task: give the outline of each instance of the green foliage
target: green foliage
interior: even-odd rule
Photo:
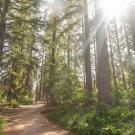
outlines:
[[[134,89],[135,91],[135,63],[134,62],[135,56],[129,56],[127,60],[128,67],[127,71],[128,69],[129,79],[128,80],[131,85],[132,89]]]
[[[27,96],[23,96],[25,97],[22,97],[19,99],[18,100],[19,103],[23,105],[31,105],[32,103],[32,99],[31,99]]]
[[[115,106],[101,105],[97,105],[97,98],[96,91],[94,94],[88,93],[82,89],[78,78],[76,73],[77,72],[72,69],[71,70],[68,66],[64,65],[56,69],[56,77],[54,78],[55,82],[55,86],[53,90],[53,92],[56,98],[57,103],[62,107],[62,110],[57,109],[49,115],[49,118],[57,122],[63,127],[69,130],[73,130],[75,132],[80,135],[134,135],[135,130],[134,126],[135,122],[134,123],[135,112],[134,110],[135,104],[135,93],[133,89],[123,90],[123,87],[120,81],[118,81],[118,87],[117,89],[113,88],[113,94],[115,98],[116,102],[115,101]]]
[[[106,128],[102,128],[101,133],[101,135],[113,135],[112,128],[114,127],[110,127],[110,126]]]
[[[57,110],[49,115],[49,118],[56,121],[62,126],[67,129],[68,129],[72,130],[81,135],[91,135],[89,134],[96,135],[131,135],[133,134],[129,134],[129,130],[132,130],[132,133],[134,133],[134,127],[132,121],[135,116],[135,115],[134,111],[129,110],[129,108],[127,107],[123,107],[117,106],[119,107],[113,107],[105,105],[101,105],[94,108],[95,107],[87,109],[85,108],[87,107],[83,108],[74,109],[68,108],[67,110],[61,111],[61,112]]]
[[[47,90],[50,89],[48,90],[50,91],[46,91],[47,94],[51,96],[53,95],[55,98],[56,103],[59,104],[64,104],[69,105],[69,106],[73,104],[74,100],[74,99],[76,96],[78,92],[79,90],[80,92],[80,86],[81,88],[80,83],[78,77],[75,70],[74,70],[70,68],[66,65],[64,65],[62,66],[57,68],[56,71],[57,71],[55,76],[51,77],[50,79],[46,81],[46,88]],[[52,87],[53,84],[53,89]]]
[[[1,117],[0,120],[0,135],[3,135],[3,128],[5,124],[5,122]]]
[[[16,99],[12,99],[11,101],[11,105],[14,109],[15,108],[19,106],[19,104]]]
[[[129,101],[129,105],[132,110],[134,108],[135,110],[135,90],[132,89],[132,91],[131,89],[128,95]]]
[[[6,101],[5,96],[3,96],[3,92],[1,90],[0,92],[0,106],[2,107],[7,105],[8,103]]]
[[[127,128],[124,134],[123,132],[123,135],[134,135],[135,133],[135,120],[132,121],[128,124],[126,128]],[[134,111],[134,113],[135,113],[135,112]]]

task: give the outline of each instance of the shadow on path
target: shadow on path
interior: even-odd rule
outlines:
[[[15,109],[10,110],[10,112],[9,112],[4,116],[7,122],[7,124],[4,130],[4,135],[71,135],[73,134],[59,127],[53,123],[49,121],[45,115],[43,115],[40,113],[43,107],[43,105],[41,104],[36,104],[38,105],[25,106],[21,106],[20,108],[13,110]]]

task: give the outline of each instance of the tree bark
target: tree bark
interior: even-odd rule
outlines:
[[[121,53],[120,48],[119,37],[118,33],[117,24],[115,18],[114,19],[114,23],[116,38],[117,44],[117,48],[119,60],[120,66],[120,70],[122,77],[123,88],[126,89],[127,89],[126,81],[123,67]]]
[[[129,45],[130,45],[129,42],[128,34],[126,29],[126,25],[124,23],[124,29],[126,41],[127,47],[128,56],[131,56],[131,53]]]
[[[113,55],[112,45],[110,31],[110,27],[108,25],[108,30],[109,40],[110,46],[111,60],[112,70],[113,78],[115,89],[117,89],[117,82],[115,70],[114,60]]]
[[[88,5],[87,0],[84,0],[84,18],[85,32],[85,50],[84,54],[85,60],[85,67],[86,81],[86,89],[88,92],[92,92],[92,80],[91,65],[91,58],[90,49],[89,34],[90,36],[89,32],[90,30],[88,16]]]
[[[43,63],[44,59],[43,57],[42,61],[41,72],[40,85],[38,97],[38,101],[40,101],[42,96],[42,91],[43,79],[43,74],[46,74],[42,71],[44,71],[44,61]],[[43,50],[44,50],[44,49],[43,48]],[[44,53],[44,52],[43,51],[43,53]]]
[[[0,23],[0,65],[1,65],[3,53],[4,45],[5,36],[6,30],[6,16],[8,12],[10,1],[11,0],[4,0],[3,9],[1,14]]]
[[[15,84],[14,83],[16,78],[14,74],[12,73],[10,73],[9,80],[8,88],[7,95],[7,101],[10,102],[13,98],[14,100],[15,94],[15,92],[13,91],[15,88]],[[16,63],[14,58],[12,58],[12,70],[10,71],[15,72],[17,68],[15,63]]]
[[[103,12],[100,6],[99,7],[100,0],[96,0],[98,1],[95,1],[95,8],[96,6],[95,12],[96,26],[97,30],[96,35],[96,40],[97,56],[97,83],[98,93],[98,97],[99,103],[104,104],[112,104],[113,100],[112,99],[111,93],[110,76],[109,62],[107,46],[106,37],[104,22],[103,18],[104,18]]]
[[[53,92],[55,81],[55,65],[56,67],[55,63],[56,65],[55,61],[56,47],[56,17],[53,18],[53,22],[54,28],[53,26],[52,40],[51,55],[51,66],[49,68],[49,76],[50,84],[48,89],[49,103],[50,106],[55,105],[56,101],[55,100],[55,96]]]
[[[134,8],[135,10],[134,3],[131,2],[131,4],[129,8],[130,9],[129,12],[129,22],[132,35],[133,45],[133,49],[135,53],[135,14],[134,16],[135,12]]]
[[[71,53],[70,46],[70,35],[68,35],[68,40],[67,53],[68,57],[67,55],[68,61],[67,63],[68,65],[69,68],[71,66],[70,61],[71,57],[70,59],[71,55],[70,57]]]

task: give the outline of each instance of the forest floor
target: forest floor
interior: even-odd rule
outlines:
[[[43,104],[36,104],[38,105],[20,106],[19,108],[15,109],[9,109],[7,113],[4,114],[4,118],[6,119],[7,123],[4,129],[4,135],[71,135],[73,134],[61,128],[52,122],[48,120],[47,116],[40,113],[43,109]]]

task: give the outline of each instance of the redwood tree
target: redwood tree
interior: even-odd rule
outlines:
[[[86,87],[87,91],[92,92],[92,81],[91,66],[91,61],[90,46],[89,36],[90,26],[89,28],[90,24],[89,26],[88,11],[88,5],[87,0],[84,0],[84,18],[85,32],[85,51],[84,55],[85,59],[85,66],[86,80]]]
[[[110,81],[110,77],[109,62],[107,46],[106,38],[105,27],[104,21],[104,17],[102,9],[102,7],[100,7],[100,0],[96,0],[95,3],[95,9],[96,29],[97,29],[96,36],[96,40],[97,56],[97,83],[98,93],[98,97],[99,103],[107,104],[111,104],[112,102],[111,90]]]
[[[5,36],[6,30],[6,15],[7,15],[10,2],[10,0],[4,0],[3,2],[3,6],[0,16],[0,64],[1,62],[3,53],[4,43]]]

